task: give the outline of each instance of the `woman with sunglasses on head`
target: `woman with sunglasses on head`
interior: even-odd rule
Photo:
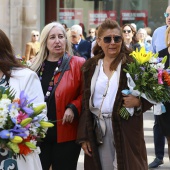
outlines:
[[[39,36],[39,32],[35,30],[34,29],[31,33],[31,41],[26,44],[25,55],[25,59],[24,57],[25,61],[31,60],[32,62],[39,51],[40,47],[40,43],[38,42]]]
[[[124,24],[122,27],[123,37],[125,45],[129,48],[133,50],[136,50],[136,48],[140,49],[140,44],[139,44],[137,39],[136,36],[136,32],[134,27],[130,24]]]
[[[152,106],[152,105],[142,98],[140,99],[132,95],[123,95],[121,91],[127,88],[127,79],[126,74],[123,70],[126,66],[127,63],[133,62],[133,58],[128,55],[132,52],[125,46],[121,28],[116,21],[114,21],[108,18],[99,26],[97,43],[93,51],[95,56],[87,61],[82,68],[84,84],[83,105],[83,110],[79,122],[77,142],[80,143],[85,153],[85,158],[84,165],[86,170],[93,170],[91,169],[100,170],[148,170],[147,163],[147,158],[143,130],[143,113]],[[119,114],[120,110],[123,106],[127,108],[134,108],[135,111],[133,116],[130,116],[128,120],[123,119]],[[98,139],[99,135],[94,130],[94,121],[101,129],[102,138]],[[96,121],[96,117],[99,117],[98,122]]]

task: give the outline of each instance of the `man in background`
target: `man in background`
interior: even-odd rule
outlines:
[[[85,58],[86,60],[90,58],[91,52],[91,43],[87,41],[82,39],[82,27],[79,25],[74,25],[70,28],[71,34],[70,32],[71,40],[70,38],[72,45],[72,47],[74,55],[75,55]]]

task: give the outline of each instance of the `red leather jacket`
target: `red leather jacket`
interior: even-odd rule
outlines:
[[[71,123],[66,123],[62,126],[62,121],[57,121],[57,142],[59,143],[74,140],[76,140],[77,130],[79,117],[81,113],[82,97],[82,77],[81,68],[85,61],[85,59],[81,57],[73,56],[71,59],[67,69],[64,74],[55,92],[56,112],[56,114],[57,120],[61,120],[63,118],[66,107],[70,104],[74,105],[74,106],[78,112],[78,116],[74,118],[73,122]],[[54,81],[54,83],[56,83],[59,77],[60,73],[59,73],[55,76]]]

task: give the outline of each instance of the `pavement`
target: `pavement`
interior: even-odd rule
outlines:
[[[154,111],[150,110],[144,113],[144,132],[146,145],[147,151],[148,163],[150,163],[154,160],[155,156],[154,152],[153,135],[153,129],[154,119],[153,112]],[[170,170],[170,163],[168,155],[168,147],[166,142],[165,149],[164,164],[157,168],[151,170]],[[84,170],[83,161],[84,163],[84,154],[82,150],[80,155],[78,163],[77,170]]]

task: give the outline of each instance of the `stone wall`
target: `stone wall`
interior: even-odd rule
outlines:
[[[31,40],[31,31],[34,29],[40,31],[40,0],[0,0],[0,29],[2,29],[8,36],[11,41],[13,47],[16,54],[25,55],[25,46],[27,42]]]

